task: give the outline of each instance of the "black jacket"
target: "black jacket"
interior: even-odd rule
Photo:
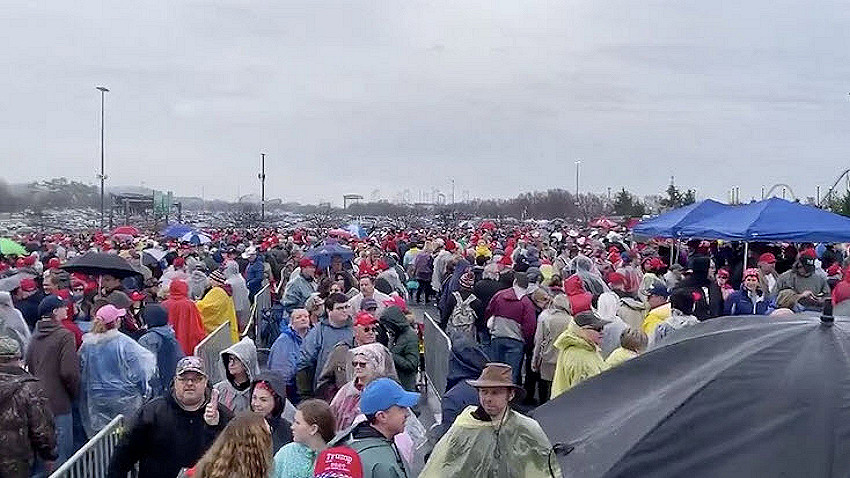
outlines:
[[[203,419],[205,407],[189,412],[180,407],[173,396],[170,394],[164,397],[159,397],[145,404],[140,410],[131,427],[119,444],[112,457],[107,476],[111,478],[125,478],[135,463],[139,463],[139,478],[175,478],[182,468],[193,467],[212,444],[233,415],[220,403],[218,407],[220,416],[219,424],[214,427],[208,426]]]
[[[24,300],[14,302],[15,307],[20,311],[24,319],[29,326],[31,330],[34,329],[36,322],[39,320],[38,309],[39,302],[44,298],[44,294],[39,291]]]
[[[473,293],[478,298],[478,302],[473,304],[473,308],[479,320],[476,324],[478,330],[483,331],[487,329],[485,317],[486,317],[485,311],[487,306],[494,295],[501,290],[508,288],[511,285],[506,285],[499,281],[490,279],[483,279],[476,282],[473,288]]]

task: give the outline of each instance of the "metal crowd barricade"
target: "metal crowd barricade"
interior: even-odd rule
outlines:
[[[424,343],[425,365],[425,374],[428,381],[434,389],[435,393],[442,399],[443,395],[445,394],[449,369],[449,360],[451,348],[451,340],[428,313],[424,313],[424,332],[423,337]]]
[[[233,344],[231,335],[229,322],[224,322],[204,339],[195,347],[194,354],[204,360],[207,372],[209,383],[214,384],[226,378],[224,366],[220,357],[220,353]]]
[[[270,285],[266,284],[255,296],[253,304],[251,308],[249,322],[242,333],[242,337],[247,336],[253,330],[253,337],[258,347],[263,346],[267,347],[271,344],[260,344],[260,339],[261,335],[260,330],[262,326],[262,317],[264,312],[272,307],[272,298]]]
[[[119,414],[55,471],[51,474],[49,478],[106,478],[110,461],[116,447],[124,432],[124,416]],[[132,477],[136,476],[135,470],[127,476]]]

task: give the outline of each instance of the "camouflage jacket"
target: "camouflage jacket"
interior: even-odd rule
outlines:
[[[50,461],[57,459],[53,416],[50,410],[48,399],[38,379],[29,374],[18,365],[0,364],[0,468],[2,476],[29,476],[29,470],[35,456]]]

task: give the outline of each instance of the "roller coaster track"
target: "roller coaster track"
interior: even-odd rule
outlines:
[[[827,190],[826,194],[821,197],[817,206],[822,207],[825,201],[830,198],[832,194],[839,182],[843,179],[848,176],[848,173],[850,173],[850,169],[846,169],[841,173],[829,189]]]
[[[783,183],[777,183],[772,186],[765,195],[766,199],[767,198],[772,196],[775,190],[781,188],[785,191],[787,191],[790,196],[792,201],[796,201],[796,197],[794,193],[792,188],[788,185]]]

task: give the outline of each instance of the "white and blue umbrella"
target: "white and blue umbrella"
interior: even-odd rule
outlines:
[[[207,243],[211,242],[211,238],[200,232],[192,231],[187,233],[180,237],[180,241],[188,242],[195,245],[207,244]]]

